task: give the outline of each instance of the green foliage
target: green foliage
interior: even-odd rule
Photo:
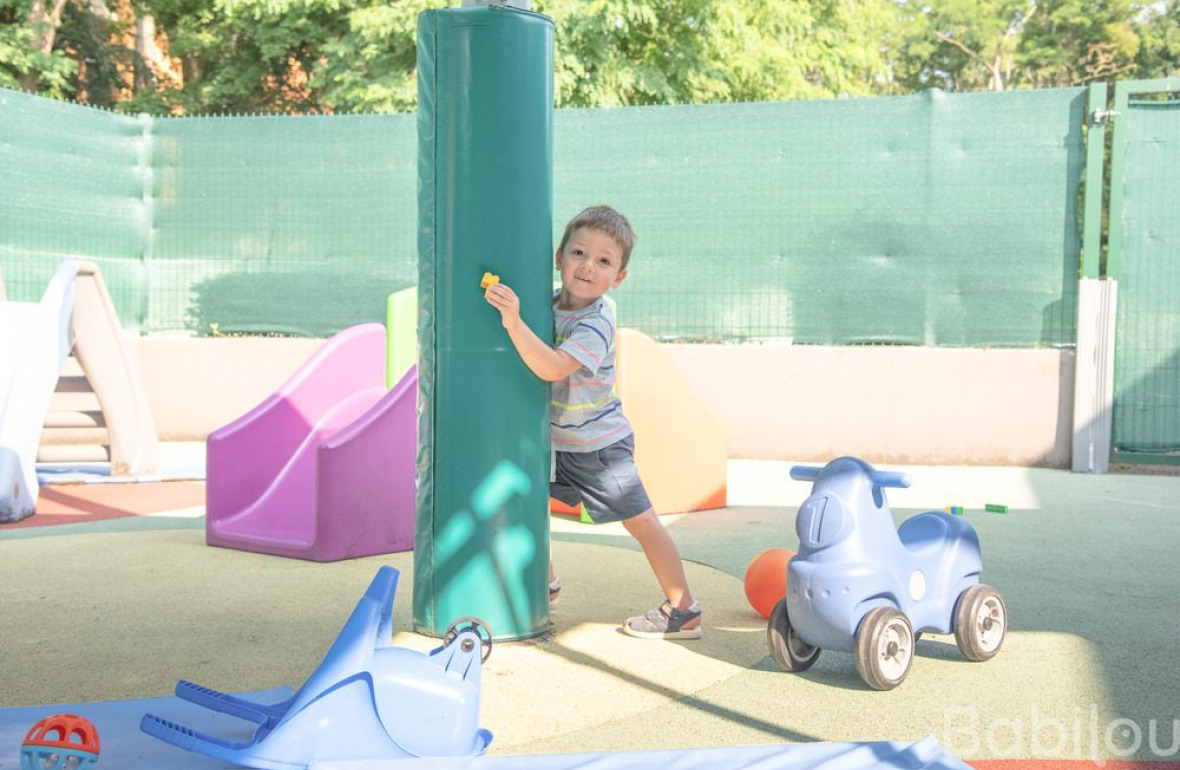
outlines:
[[[555,0],[538,5],[538,10],[554,17],[556,29],[556,76],[557,104],[564,106],[613,106],[625,104],[658,104],[692,100],[694,96],[714,96],[719,88],[719,63],[703,61],[708,47],[714,5],[704,0],[662,0],[646,3],[631,3],[620,0]]]
[[[1143,78],[1158,78],[1172,76],[1180,76],[1180,0],[1169,0],[1165,3],[1152,5],[1139,26],[1141,43],[1137,59],[1137,76]]]
[[[58,50],[70,50],[82,64],[74,73],[69,88],[69,96],[99,107],[112,108],[119,103],[124,85],[122,73],[135,67],[134,52],[112,41],[115,37],[126,33],[125,25],[109,15],[99,15],[86,6],[67,2],[63,9],[62,19],[56,40]]]
[[[1180,0],[865,0],[535,0],[534,7],[555,19],[557,106],[601,106],[798,99],[906,93],[932,87],[958,91],[1078,85],[1089,81],[1177,74],[1180,58]],[[454,6],[456,0],[114,0],[125,23],[104,17],[97,0],[69,0],[51,30],[54,44],[46,54],[37,50],[37,39],[47,26],[33,24],[34,9],[55,0],[0,0],[0,84],[134,112],[180,114],[410,111],[416,107],[416,24],[421,10]],[[163,59],[149,61],[135,52],[136,20],[152,20]]]
[[[78,70],[78,62],[60,50],[53,50],[46,54],[34,50],[34,39],[38,31],[29,19],[30,3],[26,0],[0,0],[0,86],[11,88],[27,88],[55,98],[71,97],[71,80]]]
[[[857,3],[828,0],[824,2],[751,0],[717,3],[706,0],[659,0],[643,3],[620,0],[548,0],[537,7],[555,19],[557,104],[561,106],[601,106],[767,100],[872,94],[887,91],[887,64],[879,39],[897,19],[889,0],[863,0]]]
[[[1018,54],[1023,76],[1022,85],[1033,87],[1052,87],[1076,85],[1097,80],[1105,80],[1132,75],[1140,41],[1136,30],[1138,8],[1128,0],[1108,0],[1098,3],[1081,0],[1042,0],[1037,6],[1021,38]]]
[[[1010,85],[1015,69],[1014,53],[1028,16],[1036,7],[1035,0],[938,0],[927,5],[903,0],[899,5],[905,19],[900,40],[897,73],[905,91],[934,87],[951,91],[974,90],[1000,90]]]
[[[417,102],[416,41],[417,21],[420,12],[429,8],[446,7],[450,3],[421,0],[403,0],[393,4],[366,4],[348,11],[348,34],[326,41],[323,50],[325,61],[315,72],[311,87],[324,93],[324,100],[338,111],[381,112],[402,112],[415,110]]]
[[[399,0],[391,4],[369,0],[217,0],[211,5],[203,0],[138,0],[168,34],[170,56],[183,62],[184,86],[137,96],[130,108],[152,112],[170,111],[194,114],[276,112],[388,112],[412,110],[416,104],[416,26],[418,13],[426,8],[449,6],[445,0]]]
[[[1158,25],[1160,38],[1180,27],[1180,18],[1163,19],[1156,3],[1146,8],[1128,0],[1106,0],[1098,4],[1089,0],[937,0],[926,5],[900,0],[899,6],[906,17],[902,37],[896,45],[899,77],[907,89],[937,86],[949,90],[970,90],[1076,86],[1093,81],[1145,76],[1137,62],[1142,40],[1153,22]],[[1171,67],[1177,62],[1172,50]],[[1169,55],[1164,45],[1162,58]]]

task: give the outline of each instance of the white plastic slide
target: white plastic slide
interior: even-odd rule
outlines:
[[[39,490],[35,467],[36,454],[43,425],[60,371],[73,345],[71,320],[74,306],[74,287],[78,264],[65,260],[52,278],[40,302],[0,302],[0,524],[18,521],[34,513]]]

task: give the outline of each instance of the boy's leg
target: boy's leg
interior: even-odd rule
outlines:
[[[634,464],[633,437],[629,436],[596,452],[576,453],[557,452],[556,483],[551,483],[551,492],[570,493],[561,487],[564,480],[572,489],[572,498],[580,498],[591,518],[597,523],[620,521],[641,546],[652,570],[667,599],[660,607],[640,616],[628,619],[624,624],[623,631],[632,636],[657,639],[687,639],[700,637],[701,613],[691,594],[677,547],[655,512]]]
[[[555,572],[552,548],[552,538],[550,538],[549,580],[549,599],[550,609],[553,610],[557,607],[562,586],[560,581],[557,577]]]
[[[624,520],[624,525],[640,544],[667,599],[661,606],[640,616],[629,618],[624,622],[622,630],[628,635],[648,639],[693,639],[701,637],[701,608],[692,598],[677,547],[652,508],[637,516]]]
[[[564,467],[566,462],[565,453],[556,451],[553,456],[549,496],[569,506],[576,508],[582,505],[582,500],[577,490],[570,483]],[[562,585],[555,570],[552,543],[552,535],[550,533],[549,587],[550,610],[556,609],[558,603]]]
[[[693,605],[694,600],[689,589],[681,558],[677,546],[653,509],[649,508],[643,513],[623,521],[623,525],[641,546],[652,570],[671,606],[676,609],[686,610]],[[699,617],[685,624],[685,628],[694,628],[700,624]]]

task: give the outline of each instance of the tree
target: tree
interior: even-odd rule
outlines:
[[[561,106],[599,106],[759,100],[880,93],[891,89],[880,33],[897,19],[891,0],[867,0],[855,5],[842,0],[774,2],[763,0],[717,3],[710,0],[537,0],[536,9],[555,19],[557,105]],[[154,112],[251,112],[404,111],[416,108],[416,25],[420,11],[453,5],[445,0],[218,0],[211,7],[194,0],[137,0],[160,28],[167,57],[182,62],[182,83],[141,91],[126,108]]]
[[[1142,17],[1138,26],[1141,44],[1136,59],[1136,76],[1142,78],[1159,78],[1171,76],[1180,76],[1180,0],[1170,0],[1166,2],[1151,5]]]
[[[393,4],[381,3],[360,4],[348,12],[348,33],[326,41],[322,49],[324,60],[314,73],[310,86],[323,94],[323,99],[336,110],[386,112],[413,111],[417,103],[417,24],[419,13],[429,8],[446,7],[454,3],[420,0],[402,0]]]
[[[77,70],[77,63],[63,51],[54,47],[66,0],[0,0],[0,85],[61,97],[67,95],[70,80]]]
[[[1154,11],[1160,4],[1140,7],[1131,0],[961,0],[932,0],[922,6],[910,0],[898,0],[899,7],[906,16],[905,35],[894,47],[901,79],[910,90],[933,86],[954,90],[1064,87],[1120,77],[1135,77],[1139,67],[1140,36],[1148,24],[1158,24],[1157,38],[1164,41],[1168,27],[1175,27],[1175,19]],[[1174,7],[1176,0],[1168,0],[1167,6]]]
[[[1024,86],[1036,88],[1071,86],[1118,77],[1134,76],[1139,39],[1136,29],[1136,9],[1129,0],[1108,0],[1098,3],[1087,0],[1041,0],[1025,28],[1018,48],[1017,57]]]
[[[725,24],[723,33],[715,37],[711,57],[720,62],[730,101],[754,101],[876,95],[894,91],[887,53],[887,40],[897,35],[902,18],[894,5],[886,0],[849,3],[838,0],[779,2],[748,0],[740,3],[722,4]]]
[[[909,0],[900,0],[899,7],[905,16],[905,34],[897,43],[898,75],[906,90],[913,91],[933,87],[954,91],[985,90],[1002,90],[1011,86],[1015,62],[1014,55],[1029,16],[1036,11],[1036,0],[935,0],[927,5],[919,5]]]
[[[110,10],[102,0],[72,0],[64,4],[57,40],[58,49],[69,52],[78,65],[71,80],[69,97],[99,107],[113,108],[131,95],[131,85],[129,75],[135,67],[135,51],[126,45],[129,26],[130,9],[125,6],[117,10]]]
[[[881,41],[899,20],[894,7],[888,0],[863,0],[855,4],[836,0],[738,0],[721,4],[704,0],[653,0],[643,3],[620,0],[548,0],[537,7],[554,18],[556,26],[558,105],[563,106],[598,106],[766,100],[880,93],[890,90],[887,61]]]
[[[564,106],[615,106],[625,104],[665,104],[692,100],[690,96],[717,90],[716,71],[703,61],[713,10],[708,0],[658,0],[646,3],[631,3],[624,0],[553,0],[538,4],[538,10],[554,18],[556,29],[556,81],[557,103]]]
[[[327,41],[347,34],[347,10],[333,0],[216,0],[211,4],[197,0],[142,0],[141,14],[149,15],[162,32],[158,35],[165,61],[176,62],[179,78],[162,78],[160,66],[147,80],[154,87],[142,89],[127,106],[136,111],[200,114],[219,113],[298,113],[331,111],[331,106],[309,85],[323,59],[322,50]]]
[[[907,93],[931,87],[957,91],[1074,85],[1099,79],[1175,74],[1180,56],[1180,0],[739,0],[535,0],[535,9],[555,19],[557,106],[597,106],[776,100]],[[416,26],[421,10],[454,6],[454,0],[0,0],[0,84],[132,112],[168,114],[409,111],[416,107]]]

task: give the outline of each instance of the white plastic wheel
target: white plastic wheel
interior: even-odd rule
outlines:
[[[855,661],[858,673],[867,685],[877,690],[891,690],[904,680],[911,666],[915,643],[915,638],[908,618],[894,607],[878,607],[869,612],[862,621],[857,632]]]
[[[967,588],[958,600],[955,616],[955,636],[958,647],[967,658],[974,661],[983,661],[994,657],[1002,646],[1007,626],[1006,606],[1000,594],[990,586],[980,584]]]
[[[785,597],[777,602],[768,620],[767,635],[768,646],[775,661],[786,671],[798,673],[810,668],[819,657],[821,649],[807,644],[796,634],[788,615]]]

